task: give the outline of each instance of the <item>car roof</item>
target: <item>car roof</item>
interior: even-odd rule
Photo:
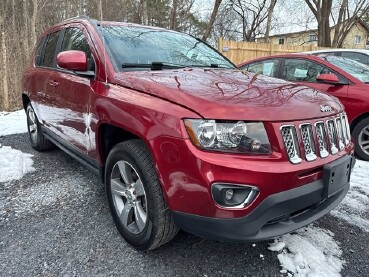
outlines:
[[[325,53],[342,52],[353,52],[362,53],[368,55],[369,55],[369,50],[361,49],[326,49],[322,50],[317,50],[313,51],[303,52],[301,53],[310,54]]]
[[[261,61],[266,59],[287,58],[292,58],[290,57],[299,58],[306,58],[317,61],[322,61],[323,59],[319,56],[303,53],[290,53],[286,54],[271,55],[260,57],[246,61],[238,65],[238,67],[239,67],[243,66],[252,62]]]

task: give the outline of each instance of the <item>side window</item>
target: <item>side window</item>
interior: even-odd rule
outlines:
[[[68,28],[65,32],[63,41],[61,49],[61,51],[73,50],[77,50],[85,52],[86,54],[87,59],[88,63],[88,70],[94,70],[94,59],[93,61],[91,50],[89,46],[85,36],[82,30],[78,28]]]
[[[275,76],[278,66],[278,60],[267,60],[265,61],[253,63],[243,68],[243,69],[253,73],[257,73],[273,77]]]
[[[59,32],[55,32],[48,35],[47,41],[45,47],[44,55],[42,59],[41,60],[41,66],[50,67],[55,67],[55,53],[60,32],[58,31]]]
[[[45,38],[41,38],[39,42],[36,49],[37,49],[35,55],[34,62],[36,66],[40,66],[41,65],[41,61],[42,57],[41,57],[44,46]]]
[[[300,59],[285,59],[283,70],[283,79],[290,81],[318,82],[316,80],[317,75],[330,72],[330,70],[326,67],[317,63],[308,60]]]
[[[347,58],[351,59],[364,64],[369,64],[369,56],[366,55],[361,53],[349,52],[342,52],[341,56]]]

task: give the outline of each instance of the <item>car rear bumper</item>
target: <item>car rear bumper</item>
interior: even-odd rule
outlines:
[[[214,218],[199,216],[178,212],[173,212],[174,219],[178,227],[188,232],[208,238],[224,241],[234,242],[266,240],[293,231],[309,224],[326,214],[340,203],[347,193],[350,187],[349,183],[344,184],[341,188],[328,197],[324,197],[325,191],[323,180],[318,180],[300,187],[274,194],[266,198],[250,213],[245,217],[229,219]]]

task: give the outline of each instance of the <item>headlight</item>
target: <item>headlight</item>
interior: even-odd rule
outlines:
[[[190,119],[185,119],[184,121],[186,129],[193,144],[202,149],[208,150],[230,152],[241,153],[264,154],[269,154],[271,150],[270,144],[263,123],[257,122],[246,123],[242,121],[220,121],[212,120]]]

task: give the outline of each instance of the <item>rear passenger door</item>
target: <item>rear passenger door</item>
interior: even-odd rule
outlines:
[[[56,115],[56,120],[58,124],[55,128],[58,133],[57,135],[74,148],[86,154],[91,150],[95,148],[95,139],[94,134],[91,130],[91,123],[92,117],[90,111],[90,99],[93,92],[92,88],[93,78],[78,75],[74,72],[58,67],[52,76],[51,81],[54,85],[55,91],[54,90],[55,99],[58,99]],[[95,65],[90,46],[87,38],[88,34],[81,25],[73,25],[63,30],[63,38],[58,52],[73,50],[85,51],[89,65],[89,70],[94,71]]]

